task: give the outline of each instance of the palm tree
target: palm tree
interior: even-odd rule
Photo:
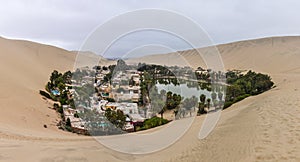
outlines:
[[[217,94],[214,92],[212,92],[211,95],[212,100],[216,100]]]
[[[195,107],[196,107],[198,102],[198,98],[197,97],[193,95],[191,99],[191,100],[193,104],[194,111],[195,111]]]
[[[207,97],[203,94],[201,94],[200,97],[199,110],[200,114],[203,114],[204,112],[204,106],[206,98]]]
[[[163,119],[163,114],[166,109],[166,101],[167,103],[166,99],[167,101],[166,90],[162,89],[160,92],[160,97],[162,98],[158,99],[159,101],[161,99],[161,102],[159,104],[160,107],[162,107],[159,113],[160,115],[161,113],[161,119]]]
[[[214,107],[216,107],[216,102],[217,94],[214,92],[212,92],[211,95],[212,102],[214,103]]]
[[[154,102],[156,102],[155,106],[156,104],[157,108],[158,108],[161,110],[157,113],[161,115],[161,119],[163,119],[163,115],[166,109],[166,106],[164,101],[160,100]]]
[[[223,95],[223,94],[224,93],[220,92],[219,91],[218,96],[219,101],[222,101]]]
[[[201,94],[200,97],[200,101],[203,103],[205,103],[206,96],[203,94]]]
[[[207,98],[207,105],[209,111],[211,99],[209,98]]]
[[[201,102],[199,102],[198,107],[198,115],[203,114],[205,113],[204,108],[204,104]]]
[[[220,92],[218,93],[219,105],[220,109],[222,106],[223,101],[222,103],[223,94],[224,93]]]
[[[57,70],[54,70],[51,75],[50,78],[50,80],[51,84],[55,84],[55,80],[58,78],[60,74],[59,73]]]
[[[160,92],[160,96],[161,95],[163,100],[165,101],[166,99],[166,92],[167,94],[166,90],[162,89]]]

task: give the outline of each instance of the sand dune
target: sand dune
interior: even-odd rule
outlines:
[[[52,70],[57,69],[63,71],[73,68],[75,53],[58,48],[25,41],[17,41],[0,38],[0,65],[1,77],[0,106],[1,110],[0,117],[0,161],[300,161],[300,63],[300,37],[277,37],[237,42],[218,46],[226,69],[250,69],[270,74],[276,83],[276,88],[257,96],[247,98],[222,112],[221,118],[216,128],[206,139],[200,141],[197,137],[204,116],[197,117],[188,132],[177,142],[168,148],[156,153],[144,155],[130,155],[118,153],[108,149],[89,137],[79,136],[58,130],[55,126],[57,115],[54,111],[48,108],[51,105],[39,97],[38,90],[43,88]],[[165,64],[170,55],[145,56],[137,61]],[[185,58],[196,67],[195,61],[198,57],[193,50],[179,52]],[[49,128],[43,128],[43,124],[47,124]],[[161,141],[168,137],[161,137]]]
[[[299,53],[300,49],[299,45],[300,41],[300,37],[274,37],[270,38],[264,38],[260,39],[237,42],[221,45],[216,46],[223,60],[226,69],[250,69],[263,72],[270,73],[293,72],[299,72],[300,68],[299,61]],[[201,65],[203,67],[207,67],[204,62],[204,61],[196,50],[188,50],[186,51],[181,51],[174,53],[145,56],[140,58],[134,59],[130,59],[127,61],[131,63],[140,61],[142,62],[162,64],[169,65],[188,65],[194,67]],[[206,49],[198,49],[200,53]]]
[[[58,118],[57,114],[52,110],[48,108],[52,106],[41,98],[38,90],[43,89],[50,76],[51,72],[55,69],[62,72],[73,69],[74,63],[76,58],[77,52],[75,51],[70,52],[59,48],[27,41],[15,40],[11,40],[0,38],[0,69],[1,73],[0,84],[1,82],[0,103],[1,110],[0,119],[0,128],[1,132],[7,130],[11,132],[23,134],[26,132],[29,134],[42,133],[48,135],[49,131],[58,131],[56,125]],[[97,60],[99,57],[90,53],[87,54],[82,52],[81,57],[84,63],[88,63],[92,60]],[[43,124],[49,125],[50,129],[44,129]]]
[[[51,110],[47,108],[48,106],[41,98],[38,91],[43,88],[49,77],[49,74],[55,69],[62,71],[69,69],[71,69],[76,55],[67,51],[57,48],[26,41],[9,40],[1,38],[0,41],[1,57],[0,61],[1,77],[0,107],[1,107],[0,127],[1,131],[8,131],[22,134],[25,132],[45,132],[56,130],[55,125],[56,119],[58,119],[57,114]],[[51,129],[43,129],[43,124],[49,125]]]

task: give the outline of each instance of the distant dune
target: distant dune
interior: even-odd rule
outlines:
[[[298,67],[299,61],[300,41],[300,37],[296,36],[292,36],[290,37],[274,37],[243,41],[226,44],[218,45],[216,46],[222,58],[225,65],[225,69],[249,69],[271,73],[298,71],[300,70],[300,64]],[[127,62],[132,63],[140,62],[151,63],[155,63],[165,65],[169,65],[190,66],[195,67],[199,66],[206,67],[204,61],[196,50],[192,48],[192,50],[181,51],[173,53],[163,54],[158,54],[145,56],[140,58],[136,58],[127,60]],[[199,49],[200,52],[204,50]],[[277,66],[280,65],[280,68]]]
[[[247,98],[222,112],[222,116],[215,130],[204,140],[198,140],[197,135],[203,120],[204,116],[197,117],[191,128],[182,139],[170,147],[160,152],[142,156],[117,153],[102,146],[89,137],[80,136],[58,130],[56,126],[58,116],[51,108],[51,103],[42,99],[38,91],[44,87],[49,78],[50,73],[55,69],[60,71],[73,70],[77,52],[71,52],[55,47],[27,41],[11,40],[0,38],[0,110],[0,161],[200,161],[300,161],[300,92],[300,37],[274,37],[231,43],[217,46],[223,60],[226,69],[248,69],[269,74],[275,80],[276,88],[257,96]],[[200,60],[194,49],[182,52],[162,55],[146,56],[142,58],[127,60],[133,62],[143,62],[173,65],[175,59],[182,57],[193,67],[200,65],[205,67],[204,62]],[[93,55],[82,62],[92,62],[99,57]],[[44,123],[49,128],[43,128]],[[109,62],[103,60],[104,64]]]

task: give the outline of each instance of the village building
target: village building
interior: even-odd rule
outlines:
[[[86,122],[80,118],[79,117],[75,117],[75,114],[78,113],[80,113],[78,112],[83,110],[80,110],[76,109],[76,110],[71,108],[67,105],[63,105],[63,112],[65,120],[66,122],[68,118],[69,119],[71,123],[71,125],[72,131],[78,133],[83,134],[87,134],[87,129],[85,127]]]

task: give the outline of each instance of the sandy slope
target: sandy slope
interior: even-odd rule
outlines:
[[[79,136],[59,131],[53,126],[47,129],[43,128],[43,124],[54,125],[57,118],[55,113],[46,107],[50,106],[42,100],[38,94],[37,90],[42,89],[49,76],[50,72],[54,69],[64,70],[72,68],[75,56],[69,52],[61,49],[29,42],[0,39],[0,65],[1,77],[0,106],[1,110],[0,117],[0,161],[300,161],[300,57],[300,37],[280,37],[238,42],[219,46],[226,69],[251,69],[268,73],[272,76],[277,87],[263,94],[245,99],[223,112],[217,127],[206,139],[200,141],[197,137],[204,116],[197,117],[191,128],[177,143],[162,151],[142,156],[117,153],[104,147],[91,138]],[[167,55],[156,56],[148,56],[142,59],[151,62],[166,60]],[[184,57],[191,61],[195,61],[195,52],[191,51],[182,52]],[[163,140],[168,136],[164,136],[159,140]]]
[[[1,75],[0,82],[0,86],[1,90],[0,95],[0,106],[1,110],[0,119],[0,130],[23,134],[44,134],[49,135],[49,131],[53,131],[57,132],[56,124],[58,118],[56,113],[52,110],[48,108],[51,104],[46,104],[46,101],[42,99],[39,94],[39,90],[43,89],[50,76],[51,72],[55,69],[62,72],[73,69],[75,59],[77,52],[70,52],[59,48],[26,41],[11,40],[0,38],[0,71]],[[96,57],[90,53],[83,62],[90,62],[89,59],[94,61]],[[51,128],[45,130],[43,126],[45,124]]]
[[[300,41],[300,37],[275,37],[271,38],[266,38],[254,40],[237,42],[222,45],[218,45],[217,47],[225,65],[225,69],[251,69],[256,71],[260,71],[268,73],[276,73],[292,71],[300,71],[299,58],[299,53],[300,49],[299,45]],[[167,54],[161,55],[155,55],[145,56],[141,58],[128,60],[128,62],[145,62],[161,64],[170,65],[188,65],[194,67],[198,67],[200,64],[202,67],[206,67],[204,61],[196,50],[188,50],[174,53]],[[199,53],[206,50],[199,49]]]
[[[43,129],[43,124],[54,125],[58,116],[51,110],[47,108],[48,106],[41,98],[38,92],[45,84],[49,77],[49,74],[55,69],[63,71],[72,68],[72,63],[76,56],[64,50],[31,42],[23,41],[6,40],[1,38],[0,41],[0,61],[1,81],[0,104],[1,110],[0,125],[1,131],[10,131],[22,134],[28,131],[46,132],[55,130],[55,126],[51,126],[48,130]]]

